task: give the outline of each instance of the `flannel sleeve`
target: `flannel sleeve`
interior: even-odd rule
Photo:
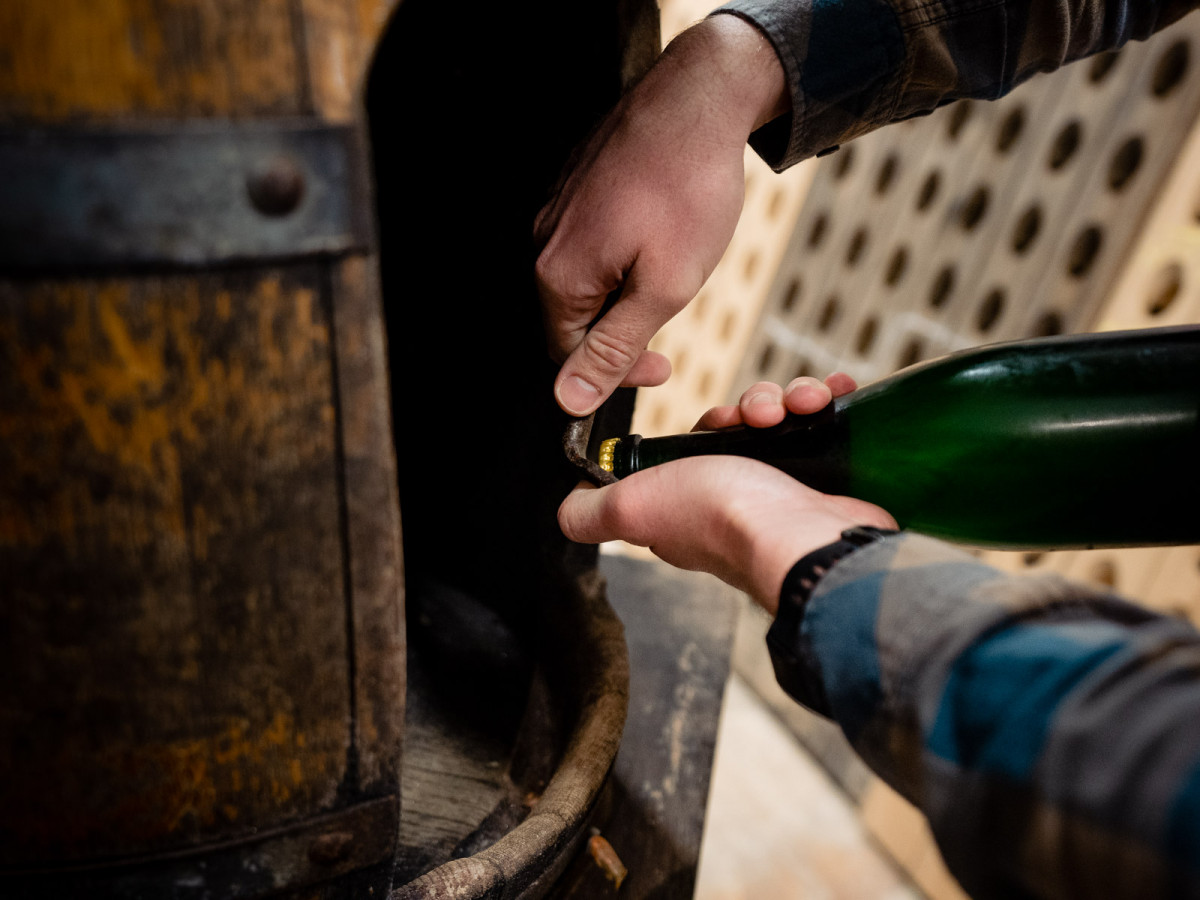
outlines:
[[[974,898],[1053,897],[1095,898],[1200,897],[1200,633],[1186,623],[1052,576],[1010,577],[935,539],[904,533],[870,544],[838,563],[822,578],[804,610],[797,638],[829,713],[870,767],[924,812],[950,870]]]
[[[1050,71],[1079,58],[1120,47],[1131,39],[1144,39],[1200,5],[1200,0],[731,0],[715,12],[739,15],[756,25],[768,37],[783,64],[791,95],[791,114],[772,122],[751,137],[751,145],[776,171],[891,122],[927,113],[958,98],[997,99],[1037,72]]]

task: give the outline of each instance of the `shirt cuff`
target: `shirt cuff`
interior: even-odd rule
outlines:
[[[751,147],[776,171],[781,171],[802,160],[835,148],[840,144],[893,119],[902,80],[906,52],[905,39],[897,13],[885,0],[841,0],[819,3],[808,0],[784,4],[767,0],[731,0],[711,14],[734,14],[756,26],[771,43],[785,71],[791,100],[791,112],[759,129],[750,139]]]
[[[811,593],[822,577],[842,560],[870,544],[897,533],[893,530],[867,526],[858,526],[843,531],[840,539],[806,554],[792,567],[784,578],[776,618],[767,635],[768,649],[778,683],[794,699],[815,712],[829,716],[830,710],[821,679],[820,668],[803,633],[803,621]]]

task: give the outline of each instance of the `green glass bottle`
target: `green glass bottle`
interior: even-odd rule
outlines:
[[[634,435],[605,442],[600,463],[618,478],[666,461],[703,454],[731,454],[761,459],[823,492],[855,496],[883,506],[905,528],[978,546],[1035,549],[1200,543],[1200,325],[1057,337],[990,345],[919,364],[842,397],[812,416],[791,416],[775,427],[759,429],[744,427],[648,439]]]

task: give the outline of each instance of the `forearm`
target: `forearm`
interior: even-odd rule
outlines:
[[[817,3],[812,0],[732,0],[718,11],[751,20],[771,41],[787,75],[792,115],[759,132],[752,143],[777,170],[888,123],[931,111],[954,98],[998,98],[1035,73],[1052,70],[1081,57],[1120,47],[1130,39],[1143,39],[1200,5],[1200,0],[1011,0],[987,3],[964,0],[840,0]]]
[[[870,766],[926,813],[950,868],[974,896],[1125,897],[1193,895],[1200,890],[1200,827],[1200,636],[1189,626],[1053,577],[1014,579],[936,541],[902,534],[866,547],[835,566],[820,582],[805,610],[802,632],[832,715]]]

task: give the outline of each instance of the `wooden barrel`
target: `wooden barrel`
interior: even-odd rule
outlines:
[[[560,451],[566,417],[554,406],[531,271],[530,225],[569,152],[657,50],[657,10],[644,0],[524,3],[517,11],[488,2],[289,0],[18,0],[0,6],[0,635],[0,896],[18,898],[485,897],[590,896],[571,864],[606,809],[604,786],[619,744],[629,688],[625,643],[597,572],[596,550],[569,545],[556,526],[555,507],[577,478]],[[445,397],[470,398],[481,372],[505,374],[489,398],[465,410]],[[512,428],[527,450],[498,463],[490,448]],[[607,409],[609,432],[628,429],[629,396]],[[484,160],[471,143],[481,132],[498,140]]]
[[[637,0],[602,0],[567,7],[541,0],[513,12],[479,0],[457,6],[412,0],[394,15],[389,0],[114,0],[20,0],[0,6],[0,635],[0,896],[153,898],[540,896],[555,889],[606,808],[602,790],[619,742],[629,683],[624,641],[596,571],[596,551],[569,545],[555,527],[554,508],[575,479],[559,448],[565,418],[554,406],[530,273],[529,226],[569,151],[658,47],[654,6]],[[456,408],[428,396],[430,342],[458,355],[439,385],[464,396],[480,371],[507,371],[506,390],[475,406],[467,435]],[[495,470],[485,443],[513,425],[533,448],[475,492],[476,472]],[[472,127],[507,139],[482,166],[469,146]],[[405,506],[408,577],[401,571],[400,498]],[[628,398],[608,411],[615,430],[628,426]],[[381,301],[378,247],[388,258]],[[372,66],[369,130],[364,85]]]
[[[386,891],[396,846],[405,673],[399,518],[360,98],[362,81],[390,2],[175,0],[13,0],[0,7],[0,633],[0,895],[242,897]]]

